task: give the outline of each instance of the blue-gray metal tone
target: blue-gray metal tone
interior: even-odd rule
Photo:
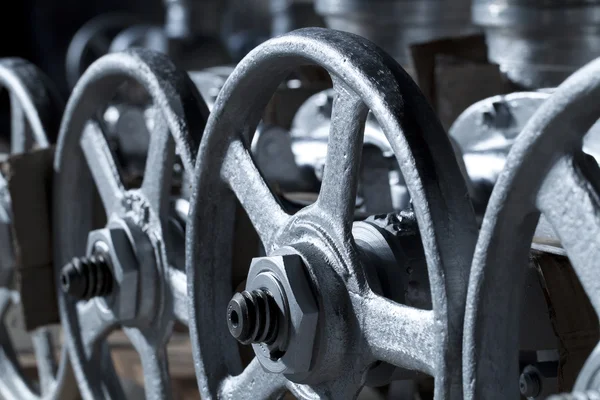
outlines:
[[[350,399],[356,396],[370,368],[377,360],[400,367],[422,371],[435,377],[435,399],[462,397],[461,357],[462,329],[468,274],[477,233],[474,214],[448,137],[418,87],[393,58],[367,40],[354,35],[331,30],[314,28],[300,30],[271,40],[256,48],[239,64],[225,84],[213,108],[198,155],[188,224],[186,260],[190,306],[190,330],[200,392],[203,399],[224,398],[246,399],[275,398],[286,390],[303,399],[327,398]],[[431,290],[432,310],[418,309],[395,302],[375,293],[367,277],[370,265],[361,263],[352,232],[364,126],[369,108],[379,122],[397,158],[411,196],[425,254]],[[333,79],[335,94],[328,152],[321,190],[317,201],[294,215],[287,214],[263,179],[248,149],[263,111],[280,82],[294,66],[314,63],[326,69]],[[281,298],[303,294],[301,314],[294,314],[289,303],[286,310],[288,327],[300,322],[313,297],[318,309],[317,329],[303,329],[298,336],[292,329],[282,349],[262,348],[269,357],[257,357],[243,369],[236,343],[228,331],[227,316],[236,318],[226,310],[232,295],[232,243],[236,198],[248,215],[264,245],[268,261],[279,263],[278,272],[261,259],[254,262],[251,274],[265,273]],[[309,357],[294,361],[284,356],[288,348],[303,349]],[[291,275],[302,276],[306,283],[295,287],[293,295],[285,282]],[[291,254],[290,266],[277,259]]]
[[[75,86],[64,113],[54,162],[54,234],[56,238],[54,251],[57,280],[61,277],[61,266],[67,264],[74,257],[101,255],[109,265],[114,280],[110,294],[85,301],[77,301],[66,293],[59,293],[59,306],[65,338],[82,395],[86,399],[122,399],[124,394],[115,372],[104,340],[111,330],[122,328],[139,354],[144,374],[146,396],[150,399],[169,399],[172,395],[165,348],[175,321],[187,322],[186,276],[177,261],[183,247],[183,232],[172,229],[171,222],[176,216],[171,207],[171,185],[175,155],[179,156],[184,170],[192,171],[209,110],[186,72],[176,68],[164,54],[139,49],[106,55],[91,65]],[[148,154],[143,181],[139,189],[126,189],[118,167],[98,120],[98,112],[109,103],[120,86],[128,80],[135,81],[146,90],[157,112],[154,126],[150,133]],[[104,227],[94,226],[93,190],[98,193],[107,222]]]
[[[528,263],[530,247],[539,218],[542,213],[557,235],[594,308],[600,310],[599,280],[596,267],[600,253],[600,198],[598,194],[600,171],[595,160],[582,152],[584,136],[598,119],[599,114],[595,107],[600,94],[600,60],[596,60],[579,70],[554,91],[553,95],[541,105],[515,141],[506,161],[506,165],[495,186],[484,218],[473,261],[466,309],[463,368],[465,399],[510,399],[519,397],[518,324],[525,269]],[[584,368],[576,385],[576,390],[598,390],[598,365],[593,355]]]

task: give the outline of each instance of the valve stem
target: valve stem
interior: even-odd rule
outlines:
[[[279,310],[276,302],[272,295],[266,290],[254,290],[250,292],[246,291],[235,294],[229,304],[227,310],[227,321],[229,330],[233,337],[243,344],[260,343],[272,344],[276,340],[279,321]]]
[[[64,293],[68,294],[78,300],[88,300],[95,297],[106,296],[112,292],[113,280],[112,274],[107,260],[104,255],[98,254],[88,257],[73,258],[73,260],[62,268],[61,275],[61,288]]]

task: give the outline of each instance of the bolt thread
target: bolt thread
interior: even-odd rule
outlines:
[[[63,292],[79,300],[88,300],[95,297],[105,296],[111,293],[113,277],[108,263],[106,259],[103,255],[94,255],[89,257],[73,258],[72,261],[64,266],[61,272],[61,288]]]
[[[593,390],[589,391],[584,391],[569,393],[559,394],[548,397],[548,400],[600,400],[600,392]]]
[[[279,309],[272,295],[267,290],[255,290],[253,291],[245,291],[235,294],[229,304],[227,315],[228,326],[231,334],[242,344],[261,343],[271,344],[275,342],[279,320]]]

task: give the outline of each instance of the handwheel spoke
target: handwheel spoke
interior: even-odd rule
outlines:
[[[103,341],[100,345],[97,352],[94,357],[93,361],[95,365],[100,367],[100,377],[91,378],[101,380],[103,384],[100,389],[102,394],[101,398],[108,400],[126,400],[127,398],[117,372],[114,367],[110,346],[107,341]],[[94,373],[98,373],[98,369],[94,369]]]
[[[187,279],[185,273],[172,267],[169,270],[169,278],[171,290],[173,298],[173,308],[176,319],[187,326],[188,324],[188,307],[187,284]]]
[[[558,235],[562,246],[565,250],[596,312],[600,315],[600,287],[597,283],[597,279],[599,270],[597,264],[600,259],[600,199],[594,186],[600,187],[590,182],[581,169],[582,165],[577,158],[563,157],[552,169],[545,180],[538,195],[537,201],[539,209],[549,221]],[[593,174],[586,174],[596,180],[600,176],[597,165],[589,165],[594,169]]]
[[[116,319],[112,313],[102,311],[92,299],[86,303],[79,303],[77,306],[78,318],[84,350],[88,359],[92,357],[98,343],[117,323]]]
[[[144,375],[144,386],[147,400],[162,400],[172,398],[172,393],[168,365],[168,360],[166,350],[166,345],[160,340],[145,335],[136,328],[125,328],[125,332],[129,338],[139,355]]]
[[[0,322],[0,343],[3,343],[0,347],[0,366],[3,370],[1,372],[3,376],[17,375],[21,381],[25,381],[24,375],[17,355],[14,348],[12,340],[4,322]]]
[[[3,320],[11,305],[14,304],[15,298],[19,294],[7,288],[0,288],[0,320]]]
[[[319,208],[335,218],[336,222],[346,225],[346,228],[350,228],[354,216],[358,178],[360,170],[360,160],[363,142],[364,130],[368,109],[360,97],[340,81],[336,81],[334,86],[336,94],[333,103],[333,108],[328,143],[327,155],[321,190],[318,199]]]
[[[49,330],[42,328],[40,328],[32,333],[32,339],[38,372],[40,387],[42,394],[50,392],[55,379],[57,368],[56,360],[54,352],[54,348],[51,334]]]
[[[160,112],[155,112],[154,128],[150,131],[150,141],[143,181],[142,186],[142,191],[149,201],[151,205],[162,218],[169,217],[168,208],[171,189],[173,166],[175,155],[175,142],[169,131],[167,124]]]
[[[288,216],[262,177],[250,153],[241,140],[233,140],[224,159],[222,174],[223,178],[227,181],[243,207],[260,237],[267,251],[270,249],[275,234],[288,221]]]
[[[361,314],[363,318],[363,329],[367,344],[374,358],[402,368],[422,371],[433,375],[436,344],[436,333],[434,329],[434,316],[433,311],[415,309],[389,300],[383,297],[375,295],[371,297],[362,305]]]
[[[111,214],[122,197],[124,192],[124,188],[120,174],[105,136],[97,122],[89,121],[85,126],[80,143],[88,165],[97,189],[99,193],[107,215]]]
[[[251,362],[240,375],[231,377],[224,381],[221,390],[221,397],[240,400],[269,399],[279,399],[285,390],[285,386],[286,380],[282,375],[269,373],[264,370],[256,358],[251,361]]]
[[[31,129],[26,117],[25,111],[22,106],[18,96],[13,92],[10,93],[11,113],[11,154],[17,154],[22,153],[31,147],[33,136]]]
[[[311,387],[297,384],[288,381],[287,386],[291,393],[299,400],[315,400],[319,399],[328,400],[338,400],[355,399],[362,386],[361,376],[346,376],[345,379],[339,379]]]

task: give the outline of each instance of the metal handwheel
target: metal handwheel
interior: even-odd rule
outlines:
[[[513,399],[519,396],[518,334],[519,306],[523,291],[525,270],[536,226],[541,212],[552,225],[596,312],[600,311],[597,265],[600,254],[600,199],[599,195],[600,171],[596,162],[581,151],[584,136],[600,115],[595,105],[600,92],[600,60],[596,60],[568,78],[536,112],[516,140],[507,158],[506,165],[495,186],[485,215],[473,262],[466,309],[463,372],[466,399]],[[600,389],[600,362],[592,355],[581,373],[574,389],[583,391]]]
[[[38,328],[30,332],[38,371],[37,383],[25,377],[19,358],[4,321],[11,306],[17,306],[20,302],[19,292],[14,289],[15,271],[15,256],[12,241],[12,211],[10,195],[5,177],[0,174],[0,214],[0,236],[2,241],[0,260],[0,325],[0,396],[6,400],[19,399],[75,399],[77,394],[71,369],[64,347],[58,364],[55,357],[55,348],[50,331],[44,327]],[[48,78],[33,65],[22,59],[12,58],[0,60],[0,86],[9,92],[11,108],[11,154],[17,154],[36,148],[47,148],[52,138],[58,130],[63,105],[50,85]]]
[[[183,251],[183,232],[173,228],[171,222],[175,213],[171,206],[171,182],[176,152],[186,172],[192,169],[209,110],[188,75],[174,66],[165,55],[139,49],[107,55],[92,64],[76,85],[67,105],[62,122],[55,161],[55,186],[54,233],[56,238],[55,265],[66,265],[57,271],[57,281],[62,289],[59,299],[61,318],[74,369],[82,394],[86,399],[123,398],[123,393],[109,358],[104,340],[110,331],[121,327],[139,354],[143,369],[147,399],[164,399],[172,397],[165,347],[175,321],[187,322],[186,284],[183,266],[176,263],[177,258]],[[143,183],[139,189],[126,189],[101,127],[96,118],[97,114],[112,98],[120,86],[127,80],[136,81],[147,91],[158,112],[151,135]],[[93,226],[93,187],[98,191],[106,217],[106,225],[100,228]]]
[[[187,236],[188,295],[191,301],[190,330],[201,398],[267,399],[279,397],[287,389],[300,398],[355,398],[370,368],[382,361],[398,367],[421,371],[434,377],[436,399],[462,397],[461,369],[462,325],[469,267],[477,233],[473,211],[448,137],[415,83],[393,59],[366,39],[336,31],[313,28],[294,32],[269,41],[253,50],[236,68],[224,86],[211,113],[197,161]],[[352,231],[364,123],[369,109],[379,121],[396,155],[410,191],[427,262],[432,301],[432,310],[412,308],[378,295],[369,276],[375,266],[361,258]],[[314,63],[326,69],[333,79],[335,95],[329,145],[322,187],[317,202],[292,216],[286,213],[262,178],[247,148],[263,111],[275,89],[292,67]],[[268,257],[253,259],[244,293],[231,296],[233,219],[236,199],[241,203],[261,238]],[[252,343],[256,357],[244,369],[232,334],[242,343]]]

